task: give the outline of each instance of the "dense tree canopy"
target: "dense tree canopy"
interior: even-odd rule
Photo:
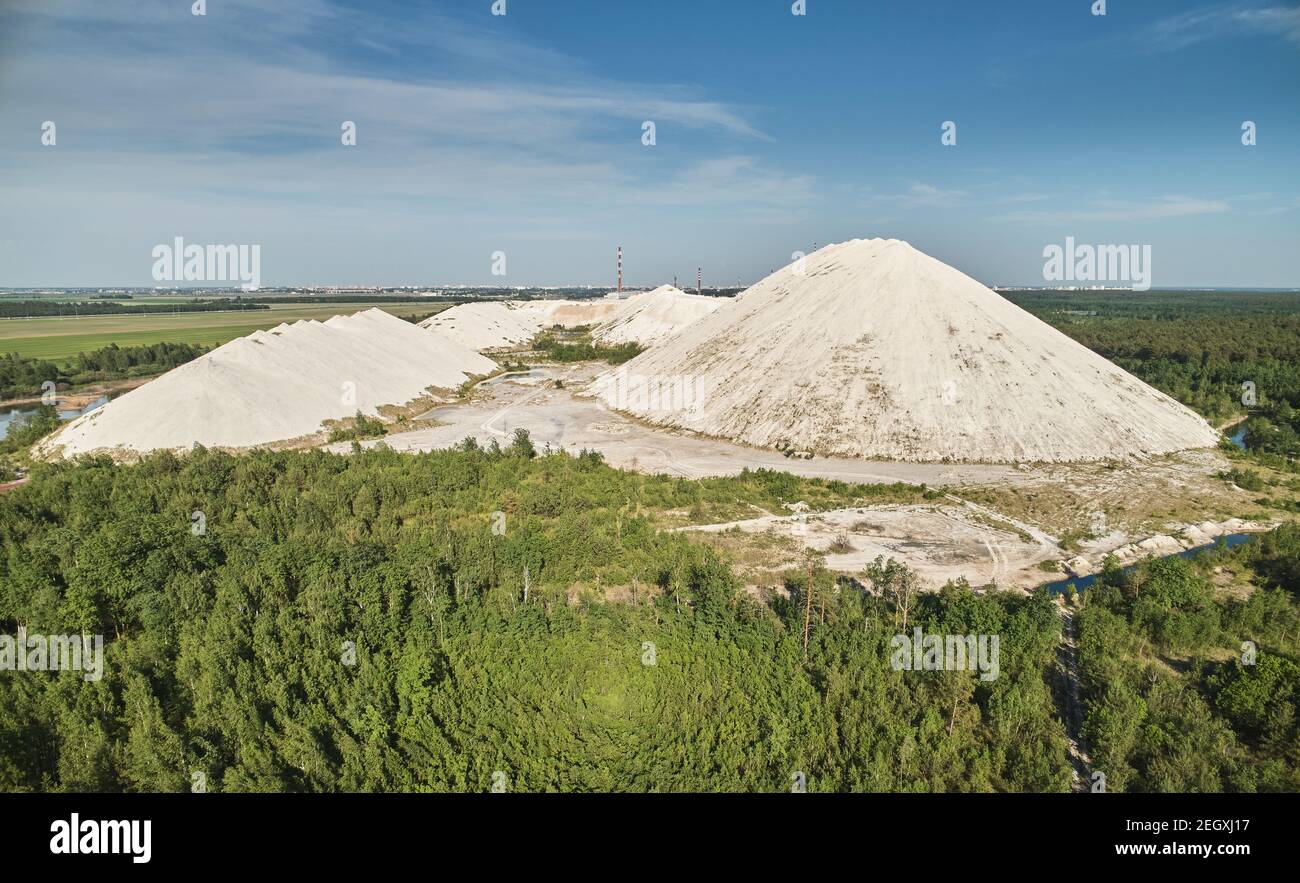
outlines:
[[[1300,669],[1296,662],[1300,644],[1300,607],[1296,602],[1295,568],[1300,559],[1300,528],[1291,523],[1251,544],[1203,555],[1195,563],[1179,558],[1156,561],[1126,573],[1113,565],[1087,594],[1079,619],[1081,669],[1087,698],[1086,734],[1096,768],[1106,774],[1108,791],[1300,791]],[[1215,568],[1246,569],[1262,587],[1245,598],[1215,599],[1211,578]]]
[[[208,351],[205,346],[177,343],[158,343],[153,345],[120,347],[115,344],[87,353],[81,353],[67,365],[10,353],[0,354],[0,397],[11,398],[41,395],[47,388],[42,385],[50,381],[58,387],[162,373],[194,359]]]
[[[156,454],[127,469],[100,459],[35,468],[32,482],[0,497],[0,632],[104,634],[107,658],[103,680],[87,681],[74,672],[0,672],[0,788],[8,790],[183,790],[202,772],[210,790],[790,790],[1065,790],[1070,784],[1063,726],[1053,701],[1061,618],[1046,594],[976,593],[960,582],[927,594],[897,562],[876,561],[857,580],[833,576],[814,557],[785,575],[784,591],[766,598],[739,583],[728,560],[665,526],[730,519],[803,501],[816,509],[932,499],[941,492],[906,486],[855,486],[763,470],[699,481],[610,470],[594,452],[575,457],[538,450],[522,432],[506,445],[405,456],[382,447],[342,457],[321,452]],[[1300,530],[1291,524],[1240,548],[1108,570],[1083,596],[1076,631],[1088,748],[1110,791],[1300,791]],[[1019,292],[1008,295],[1122,366],[1214,419],[1251,411],[1246,438],[1252,463],[1292,468],[1300,407],[1300,327],[1293,296]],[[890,664],[893,638],[915,627],[932,634],[998,636],[1000,676],[990,682],[969,671],[898,670]],[[636,348],[597,352],[586,337],[544,336],[538,347],[554,359],[629,358]],[[114,347],[60,377],[129,372],[144,364]],[[52,367],[0,357],[0,384],[37,386]],[[0,453],[25,446],[57,418],[45,408]],[[1270,486],[1252,470],[1235,468],[1224,476],[1255,491]],[[1223,592],[1224,574],[1251,585],[1250,592]],[[1255,406],[1240,402],[1245,381],[1259,393]],[[370,434],[358,421],[339,437]],[[157,364],[186,353],[148,355]]]
[[[860,488],[766,472],[697,482],[614,471],[594,456],[537,455],[517,444],[502,452],[467,449],[411,456],[380,449],[345,457],[318,453],[156,455],[126,469],[102,460],[40,468],[31,484],[0,497],[0,620],[40,633],[97,632],[107,636],[105,677],[89,683],[74,673],[0,673],[0,787],[8,789],[179,790],[202,771],[211,790],[489,789],[499,772],[512,790],[790,790],[799,774],[809,790],[1063,790],[1069,781],[1060,726],[1048,686],[1060,625],[1051,601],[954,587],[918,600],[910,621],[927,629],[1000,635],[1000,677],[988,683],[969,671],[895,671],[888,662],[898,614],[891,603],[817,568],[807,658],[802,648],[807,574],[790,574],[790,597],[767,605],[752,599],[714,552],[656,527],[656,513],[754,502],[775,507],[785,491],[820,504],[916,491]]]
[[[1014,291],[1003,295],[1054,325],[1068,335],[1152,385],[1217,422],[1248,412],[1254,417],[1245,441],[1250,448],[1294,458],[1300,457],[1300,296],[1293,293],[1233,292],[1046,292]]]
[[[26,300],[0,300],[0,318],[23,318],[53,316],[129,315],[168,313],[185,313],[227,311],[232,309],[249,310],[270,310],[269,304],[246,300],[238,296],[224,299],[196,299],[184,302],[146,303],[125,304],[102,298],[96,298],[89,301],[63,301],[51,298]]]

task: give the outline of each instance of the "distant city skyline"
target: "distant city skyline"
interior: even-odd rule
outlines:
[[[805,16],[792,15],[790,1],[610,3],[599,0],[509,0],[505,16],[493,16],[489,0],[406,6],[393,0],[306,0],[277,9],[253,0],[208,0],[205,16],[192,15],[189,0],[9,0],[0,13],[0,287],[153,287],[151,250],[171,241],[260,245],[262,286],[614,286],[616,246],[623,246],[625,286],[692,285],[701,266],[706,288],[752,283],[817,244],[874,236],[903,239],[990,286],[1059,287],[1044,280],[1044,249],[1071,237],[1081,243],[1150,246],[1151,288],[1296,288],[1294,255],[1300,236],[1300,6],[1279,1],[1114,3],[1095,17],[1090,0],[868,4],[846,0],[808,0]]]

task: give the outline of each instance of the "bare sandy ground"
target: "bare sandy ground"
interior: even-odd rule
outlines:
[[[1036,566],[1042,561],[1056,559],[1060,552],[1049,542],[1024,538],[1009,525],[1001,526],[982,519],[976,509],[952,504],[944,505],[888,505],[836,510],[815,514],[763,517],[720,524],[681,528],[692,532],[717,533],[734,528],[746,533],[772,533],[793,538],[800,549],[812,549],[824,554],[827,566],[834,571],[858,574],[878,556],[903,561],[916,570],[927,587],[936,588],[963,577],[976,587],[987,585],[1028,588],[1052,579]],[[837,540],[846,541],[852,550],[832,552],[831,547]],[[783,564],[797,566],[797,555]]]
[[[1013,467],[971,464],[929,464],[831,458],[791,459],[779,453],[674,432],[641,424],[605,406],[600,400],[574,397],[569,390],[591,380],[599,366],[583,365],[573,367],[540,369],[533,377],[484,383],[470,404],[440,407],[422,417],[438,421],[438,426],[388,436],[382,441],[397,451],[420,451],[452,447],[471,435],[484,445],[495,439],[504,445],[517,428],[527,429],[535,445],[577,453],[584,448],[600,451],[611,466],[695,478],[737,474],[744,469],[768,468],[798,475],[865,483],[904,483],[932,485],[977,484],[1024,480],[1025,474]],[[542,372],[547,378],[563,380],[562,390],[540,379]],[[329,449],[343,452],[350,446],[341,443]]]
[[[950,495],[948,504],[883,505],[790,515],[771,515],[716,524],[682,527],[674,530],[716,535],[735,530],[762,537],[775,556],[762,568],[768,571],[799,567],[804,549],[823,553],[828,569],[858,576],[877,556],[902,561],[918,573],[925,589],[935,589],[963,577],[972,585],[1026,590],[1065,578],[1097,573],[1106,554],[1114,554],[1125,567],[1148,557],[1164,557],[1209,544],[1223,534],[1266,530],[1275,525],[1231,519],[1224,522],[1182,526],[1175,536],[1160,534],[1131,542],[1122,531],[1086,544],[1086,552],[1070,559],[1065,572],[1045,571],[1040,565],[1047,561],[1061,562],[1070,557],[1051,536],[1030,525]]]
[[[878,506],[799,515],[775,515],[686,529],[718,534],[730,528],[771,540],[772,549],[813,549],[825,553],[830,569],[857,574],[877,556],[892,557],[916,569],[931,589],[963,576],[972,584],[1028,589],[1069,575],[1094,572],[1107,553],[1116,552],[1126,564],[1149,555],[1170,555],[1224,533],[1261,529],[1269,526],[1234,520],[1178,522],[1135,514],[1132,522],[1114,509],[1135,497],[1187,502],[1193,511],[1217,512],[1243,496],[1212,476],[1223,464],[1214,452],[1201,451],[1122,463],[1020,466],[919,463],[833,458],[795,459],[776,453],[654,427],[610,410],[599,400],[570,394],[601,369],[598,365],[537,367],[523,375],[495,377],[480,384],[469,403],[441,406],[421,416],[437,425],[362,443],[368,446],[382,442],[399,452],[451,448],[467,437],[506,444],[516,429],[525,428],[538,448],[600,451],[611,466],[693,478],[736,474],[748,466],[857,483],[907,483],[959,489],[934,504]],[[1109,510],[1114,524],[1101,523],[1097,537],[1071,552],[1060,546],[1062,529],[1085,527]],[[1039,500],[1051,518],[965,498],[968,494],[1006,495],[1017,494],[1007,502]],[[1043,570],[1042,561],[1070,562],[1063,573]],[[849,550],[829,551],[836,539],[847,539]],[[329,448],[342,453],[351,447],[345,442]]]

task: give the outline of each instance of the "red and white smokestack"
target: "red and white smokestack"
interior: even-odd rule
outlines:
[[[697,295],[702,293],[702,268],[697,268]]]
[[[620,245],[617,249],[617,291],[622,292],[622,250]]]

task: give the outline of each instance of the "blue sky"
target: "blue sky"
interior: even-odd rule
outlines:
[[[1154,286],[1300,286],[1300,5],[1273,0],[1213,3],[1109,0],[1106,16],[1091,15],[1092,0],[955,1],[808,0],[806,16],[792,16],[790,0],[507,0],[507,16],[490,15],[491,0],[390,2],[207,0],[207,16],[193,17],[188,0],[0,0],[0,285],[151,285],[152,247],[181,235],[191,242],[260,244],[263,284],[610,284],[615,245],[624,246],[626,282],[651,286],[703,268],[707,284],[750,283],[814,244],[875,235],[903,239],[989,284],[1042,284],[1043,247],[1065,241],[1152,245]],[[357,146],[339,143],[343,120],[357,123]],[[1258,124],[1258,144],[1240,144],[1244,120]],[[941,124],[957,123],[957,146],[940,144]],[[57,124],[57,145],[41,146],[41,123]],[[495,251],[507,254],[507,276],[490,274]],[[642,122],[656,122],[656,145],[642,145]]]

